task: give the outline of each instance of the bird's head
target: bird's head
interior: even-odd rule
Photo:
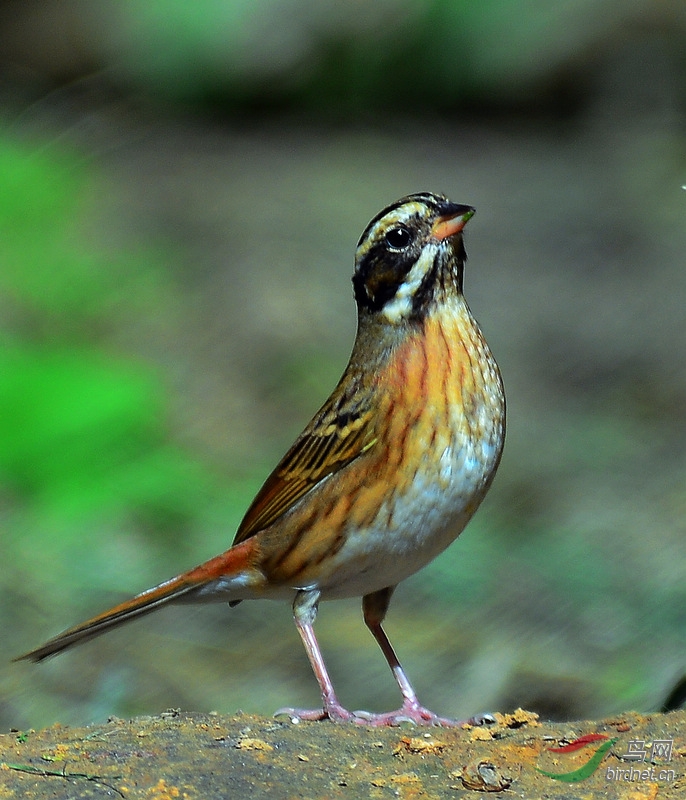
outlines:
[[[475,212],[472,207],[454,203],[443,196],[429,193],[416,193],[403,198],[384,209],[369,224],[358,242],[353,283],[355,296],[360,312],[379,315],[392,324],[421,318],[433,304],[446,297],[462,292],[463,269],[466,255],[462,239],[462,229]]]

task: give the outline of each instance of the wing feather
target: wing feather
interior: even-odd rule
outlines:
[[[346,393],[336,391],[309,424],[268,478],[254,499],[237,531],[234,544],[242,542],[273,523],[319,483],[351,462],[372,447],[375,443],[374,422],[374,410],[369,402],[370,393],[357,392],[357,381],[349,387]]]

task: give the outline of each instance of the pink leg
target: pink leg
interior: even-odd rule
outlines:
[[[446,727],[461,726],[462,722],[438,716],[421,705],[381,625],[388,607],[393,587],[365,596],[363,600],[363,610],[365,622],[381,648],[392,671],[403,698],[403,704],[397,711],[378,714],[362,711],[350,712],[341,705],[337,698],[323,659],[314,631],[314,627],[320,595],[318,591],[299,591],[293,605],[295,622],[322,693],[322,708],[311,710],[284,708],[277,711],[275,715],[286,714],[297,719],[308,720],[318,720],[329,719],[336,722],[348,722],[375,727],[399,725],[404,722],[411,722],[418,725],[434,725]],[[491,721],[487,715],[467,720],[468,724],[479,725]]]
[[[363,611],[365,623],[378,643],[394,676],[403,698],[402,706],[397,711],[379,714],[369,714],[357,711],[357,715],[366,717],[370,725],[397,725],[402,722],[410,721],[418,725],[433,725],[445,727],[458,727],[466,724],[478,726],[494,722],[492,715],[486,714],[478,715],[465,721],[460,721],[438,716],[421,705],[412,686],[399,661],[381,623],[385,617],[394,586],[363,597]]]
[[[277,711],[275,715],[286,714],[297,719],[310,720],[317,720],[328,719],[338,722],[350,721],[357,722],[364,722],[364,720],[358,720],[357,716],[343,708],[336,697],[334,689],[326,668],[314,631],[314,622],[316,618],[320,593],[316,591],[301,591],[296,596],[293,606],[295,623],[301,638],[314,673],[321,689],[323,705],[322,709],[309,710],[290,708],[282,708]]]
[[[365,623],[378,643],[390,667],[403,698],[402,707],[396,711],[380,714],[369,715],[371,725],[396,725],[402,722],[409,721],[419,725],[435,725],[447,727],[460,726],[462,722],[438,716],[421,705],[411,684],[401,665],[391,644],[381,624],[385,616],[394,587],[391,587],[363,597],[363,611]]]

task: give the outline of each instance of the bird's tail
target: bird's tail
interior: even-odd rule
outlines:
[[[177,577],[171,579],[55,636],[39,647],[15,658],[14,661],[26,660],[39,662],[72,646],[100,635],[128,621],[149,613],[166,603],[189,601],[205,587],[216,581],[238,575],[249,567],[249,558],[253,549],[253,540],[247,540],[217,557]],[[230,597],[221,599],[240,599]]]

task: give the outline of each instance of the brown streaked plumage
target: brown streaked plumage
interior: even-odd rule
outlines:
[[[169,602],[241,601],[260,597],[292,600],[295,621],[321,690],[323,706],[315,711],[282,709],[295,717],[383,725],[408,720],[421,724],[456,724],[422,708],[381,626],[395,585],[433,559],[458,536],[482,500],[498,467],[504,439],[505,401],[499,370],[462,294],[465,253],[461,231],[475,211],[438,195],[422,193],[405,197],[383,210],[367,226],[358,244],[353,284],[358,310],[358,330],[350,361],[337,387],[263,485],[248,510],[230,549],[205,563],[59,635],[19,658],[38,661]],[[319,600],[362,595],[365,622],[381,647],[404,698],[400,710],[384,714],[346,711],[338,702],[313,631]]]

